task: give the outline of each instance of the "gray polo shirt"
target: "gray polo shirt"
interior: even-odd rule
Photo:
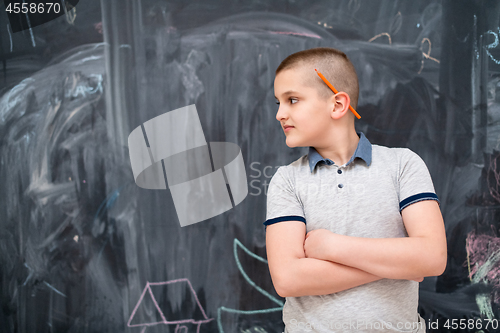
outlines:
[[[349,236],[379,238],[408,237],[400,211],[412,203],[424,200],[437,200],[430,174],[424,162],[417,154],[406,148],[391,148],[371,144],[361,132],[356,151],[348,163],[340,166],[328,159],[324,159],[314,148],[309,147],[309,153],[288,165],[279,167],[270,182],[267,194],[267,213],[265,225],[286,221],[301,221],[306,223],[307,232],[317,229],[327,229],[335,233]],[[419,285],[417,281],[389,279],[383,279],[332,294],[317,296],[287,297],[283,310],[283,319],[287,332],[425,332],[425,322],[417,313]]]

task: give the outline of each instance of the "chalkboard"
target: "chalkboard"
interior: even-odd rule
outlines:
[[[371,143],[412,149],[424,159],[431,173],[445,221],[448,245],[448,266],[442,276],[426,278],[420,285],[419,313],[427,320],[429,332],[496,332],[500,315],[500,3],[496,1],[435,0],[409,1],[376,0],[182,1],[84,0],[51,22],[13,33],[4,6],[0,15],[0,55],[2,62],[0,81],[0,326],[2,332],[283,332],[281,313],[284,301],[273,288],[266,259],[265,240],[266,190],[277,167],[291,163],[307,152],[307,148],[288,148],[277,120],[273,87],[274,71],[284,58],[295,51],[321,46],[334,47],[346,52],[356,67],[360,82],[357,129],[364,132]],[[147,131],[145,123],[164,113],[195,104],[206,142],[232,142],[240,148],[249,192],[243,201],[224,212],[200,222],[181,227],[171,190],[148,189],[137,186],[132,172],[128,136],[136,127]]]

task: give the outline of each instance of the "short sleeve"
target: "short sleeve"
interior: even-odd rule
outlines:
[[[425,163],[420,156],[408,149],[404,149],[400,162],[399,189],[399,208],[400,212],[408,206],[414,203],[425,200],[436,200],[439,204],[439,200],[435,192],[431,176]]]
[[[303,207],[295,194],[294,183],[290,179],[287,172],[286,167],[282,166],[277,169],[277,170],[270,182],[267,193],[267,209],[266,220],[263,224],[266,226],[279,222],[288,221],[300,221],[306,223]]]

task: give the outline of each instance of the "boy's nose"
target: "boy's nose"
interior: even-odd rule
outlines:
[[[277,112],[276,117],[277,120],[281,122],[284,118],[285,120],[287,116],[285,110],[284,112],[284,108],[280,105]]]

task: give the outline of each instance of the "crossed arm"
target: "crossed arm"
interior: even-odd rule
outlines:
[[[283,297],[314,295],[323,295],[341,291],[384,278],[397,279],[419,280],[426,276],[434,276],[442,274],[446,266],[447,251],[444,224],[438,204],[431,199],[411,204],[402,211],[402,218],[409,237],[397,238],[364,238],[341,235],[322,229],[315,230],[306,234],[306,228],[304,222],[294,221],[281,222],[267,226],[266,232],[266,244],[269,267],[274,286],[278,294]]]

